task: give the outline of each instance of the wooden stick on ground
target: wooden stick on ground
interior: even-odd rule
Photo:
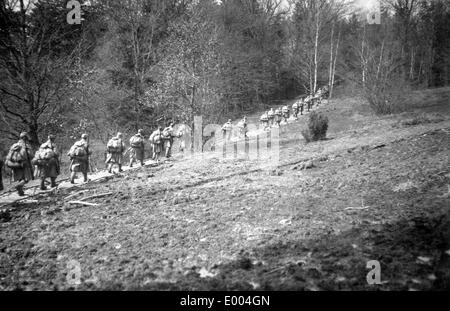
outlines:
[[[91,196],[79,199],[79,201],[85,201],[89,199],[90,199],[98,198],[106,196],[111,195],[114,193],[112,192],[107,192],[109,193],[105,193]]]
[[[80,201],[69,201],[68,204],[77,204],[89,206],[98,206],[100,205],[96,203],[92,203]]]
[[[83,190],[79,191],[68,196],[63,199],[66,200],[67,200],[72,198],[78,195],[79,194],[84,193],[90,191],[88,190]]]

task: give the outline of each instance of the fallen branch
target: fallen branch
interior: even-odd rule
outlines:
[[[96,203],[92,203],[80,201],[69,201],[68,204],[77,204],[89,206],[98,206],[100,205]]]
[[[343,210],[362,210],[367,209],[371,206],[362,206],[360,207],[348,207]]]
[[[84,193],[90,191],[88,190],[81,190],[83,191],[79,191],[64,198],[64,200],[67,200],[72,198],[78,195],[79,194]]]
[[[112,192],[107,192],[109,193],[105,193],[91,196],[79,199],[79,201],[84,201],[90,199],[98,198],[106,196],[111,195],[114,193]]]

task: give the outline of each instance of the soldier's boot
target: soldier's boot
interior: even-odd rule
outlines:
[[[86,182],[84,183],[88,182],[87,172],[85,173],[83,173],[84,182]]]
[[[51,177],[51,187],[53,188],[57,187],[56,181],[56,177]]]
[[[119,170],[119,172],[123,172],[122,168],[122,164],[118,164]]]
[[[45,185],[45,178],[41,178],[40,186],[40,190],[47,190],[47,187]]]
[[[76,174],[75,172],[72,172],[70,178],[71,185],[72,184],[76,183],[75,182]]]
[[[133,166],[133,160],[130,160],[129,167],[132,168]]]
[[[17,191],[19,196],[24,196],[25,194],[23,188],[25,183],[23,181],[21,182],[20,183],[15,186],[17,187],[15,187]]]
[[[107,168],[108,166],[108,173],[111,173],[112,168],[112,164],[108,164]]]

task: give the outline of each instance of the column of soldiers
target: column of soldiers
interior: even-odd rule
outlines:
[[[11,169],[15,188],[20,196],[24,196],[24,185],[35,177],[40,178],[40,190],[46,190],[46,179],[49,178],[51,187],[56,188],[56,179],[60,172],[60,154],[55,142],[55,136],[49,135],[45,143],[41,144],[35,153],[30,143],[30,138],[26,132],[22,132],[19,136],[19,141],[11,146],[4,163],[0,158],[0,191],[3,190],[2,173],[3,164]],[[108,172],[112,174],[114,166],[118,166],[118,171],[122,172],[123,157],[126,153],[130,153],[129,167],[133,167],[134,162],[138,162],[144,167],[145,140],[143,130],[139,129],[137,133],[131,137],[129,141],[130,146],[127,150],[120,132],[108,141],[106,163]],[[89,147],[89,138],[87,134],[82,134],[80,140],[74,143],[67,154],[70,159],[70,183],[74,183],[78,173],[82,173],[84,182],[88,182],[88,173],[90,169],[89,159],[92,153]],[[166,158],[170,158],[174,139],[182,135],[174,135],[174,123],[172,122],[165,128],[159,126],[149,137],[152,153],[151,158],[158,163],[162,157],[163,151]],[[265,129],[275,126],[279,127],[282,121],[287,122],[290,116],[290,110],[288,106],[284,106],[275,110],[271,108],[260,117],[260,121]],[[315,105],[319,104],[328,91],[327,87],[321,89],[313,96],[309,96],[303,100],[296,101],[292,106],[293,118],[298,119],[298,113],[303,114],[305,103],[308,111]],[[241,137],[247,138],[247,117],[245,116],[237,123]],[[230,118],[223,126],[222,130],[226,140],[230,140],[232,132],[232,122]]]
[[[14,186],[20,196],[24,196],[24,186],[36,177],[40,179],[40,190],[47,190],[46,183],[46,178],[50,179],[51,188],[57,187],[56,179],[61,172],[60,157],[60,153],[55,143],[55,135],[49,135],[47,141],[40,145],[39,149],[35,152],[31,146],[29,136],[26,132],[22,132],[19,136],[18,142],[12,145],[4,161],[0,158],[0,191],[3,190],[2,174],[2,168],[4,164],[11,169]],[[137,133],[130,138],[130,146],[127,150],[123,140],[123,136],[120,132],[109,140],[106,147],[107,149],[106,165],[109,173],[113,173],[113,169],[116,165],[119,172],[122,172],[123,158],[126,153],[130,151],[130,168],[137,161],[144,167],[144,162],[145,140],[142,128]],[[90,157],[92,153],[90,149],[88,134],[82,134],[80,139],[74,143],[67,154],[70,160],[70,182],[74,184],[78,173],[82,174],[84,182],[89,182],[88,173],[91,171],[90,166]],[[149,139],[152,150],[152,159],[159,162],[163,152],[166,158],[170,159],[174,138],[182,136],[174,134],[173,123],[172,121],[164,130],[161,126],[151,134]]]
[[[286,106],[276,108],[275,110],[272,108],[261,115],[260,119],[260,123],[265,130],[275,126],[279,128],[283,120],[286,124],[290,117],[291,109],[285,105]],[[294,102],[292,106],[292,114],[294,119],[298,121],[298,114],[303,115],[305,108],[309,112],[313,106],[320,104],[324,96],[326,96],[328,91],[328,87],[326,86],[317,91],[313,96],[310,95],[303,99],[300,99]]]

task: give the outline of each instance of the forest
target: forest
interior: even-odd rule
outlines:
[[[105,142],[119,130],[131,134],[141,127],[149,133],[158,125],[170,121],[192,124],[194,115],[202,115],[205,124],[223,122],[228,119],[263,109],[278,100],[291,99],[303,94],[313,94],[320,86],[328,85],[330,98],[338,92],[363,95],[377,114],[394,114],[407,104],[407,90],[447,86],[450,82],[450,0],[382,0],[378,12],[379,23],[370,22],[365,12],[357,9],[351,0],[102,0],[81,1],[81,24],[69,24],[66,19],[70,9],[65,0],[0,0],[0,150],[5,152],[11,142],[15,141],[21,131],[27,131],[34,146],[38,146],[51,133],[57,136],[62,146],[67,148],[82,132],[89,132],[93,138]]]

